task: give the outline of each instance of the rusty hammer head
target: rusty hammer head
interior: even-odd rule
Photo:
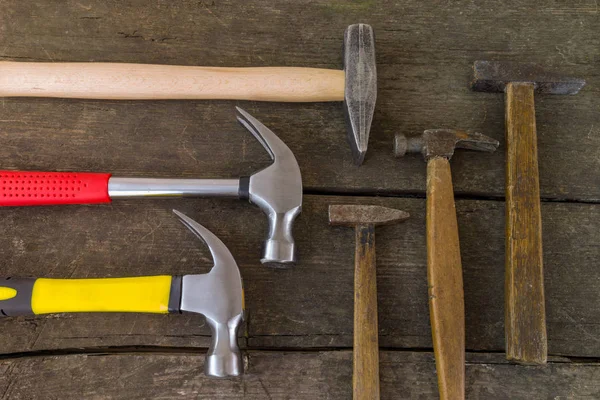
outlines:
[[[345,78],[344,105],[347,127],[347,136],[353,155],[356,166],[362,164],[367,150],[370,129],[375,108],[377,85],[374,36],[372,26],[365,24],[355,24],[349,26],[344,33],[344,45],[343,50]]]
[[[432,129],[426,131],[420,136],[408,138],[401,134],[396,134],[394,142],[394,153],[396,157],[401,157],[408,153],[422,153],[426,161],[436,157],[442,157],[450,159],[454,152],[455,148],[460,148],[479,151],[492,152],[496,150],[499,145],[498,141],[480,133],[473,133],[461,130],[447,129]]]
[[[329,205],[329,223],[332,225],[357,226],[362,225],[383,225],[406,220],[410,216],[407,212],[382,206],[370,205]]]
[[[214,261],[214,267],[206,274],[184,275],[181,279],[181,303],[175,306],[181,311],[201,314],[205,316],[206,320],[212,331],[212,341],[205,362],[205,374],[211,377],[222,378],[241,375],[243,371],[243,362],[237,342],[237,332],[243,318],[244,300],[242,281],[239,269],[231,253],[222,241],[210,231],[192,219],[177,211],[173,210],[184,225],[206,244],[210,251]]]
[[[581,88],[585,85],[585,80],[576,78],[568,77],[558,74],[545,71],[539,65],[532,63],[525,63],[494,61],[475,61],[473,68],[474,72],[473,80],[471,83],[471,88],[476,91],[493,92],[504,92],[507,84],[513,82],[532,83],[538,93],[565,95],[570,95],[577,94]]]

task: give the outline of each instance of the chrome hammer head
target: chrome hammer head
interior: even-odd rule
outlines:
[[[347,138],[353,153],[354,160],[356,165],[362,165],[367,149],[371,125],[376,101],[377,83],[374,36],[372,26],[365,24],[355,24],[349,26],[344,33],[344,46],[343,50],[345,78],[344,105],[347,127]]]
[[[299,165],[291,150],[270,130],[259,121],[238,107],[238,121],[251,132],[267,151],[273,160],[272,164],[246,178],[240,179],[240,196],[259,206],[267,216],[269,221],[269,233],[265,245],[261,262],[270,266],[281,267],[292,265],[296,260],[296,250],[292,230],[294,220],[301,210],[302,202],[302,181]]]
[[[238,267],[232,255],[222,241],[206,228],[178,211],[173,210],[185,226],[206,244],[212,255],[214,262],[214,266],[208,274],[186,275],[182,277],[180,310],[204,315],[213,335],[211,344],[205,362],[205,374],[211,377],[222,378],[242,375],[243,369],[243,362],[237,342],[237,331],[243,319],[244,303],[242,281]]]
[[[426,131],[420,136],[408,138],[401,134],[396,134],[394,142],[394,152],[396,157],[401,157],[408,153],[422,153],[426,161],[436,157],[443,157],[449,159],[453,156],[455,148],[460,148],[479,151],[494,152],[499,145],[499,141],[479,133],[474,133],[461,130],[447,129],[431,129]]]

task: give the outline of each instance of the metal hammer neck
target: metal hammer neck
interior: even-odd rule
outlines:
[[[199,197],[203,196],[212,197],[240,197],[240,179],[189,179],[151,178],[126,178],[110,177],[108,184],[108,193],[110,198],[156,197]]]

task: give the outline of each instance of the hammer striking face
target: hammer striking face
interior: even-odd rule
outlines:
[[[125,312],[170,313],[190,312],[204,315],[212,331],[212,342],[205,360],[205,372],[208,377],[222,378],[238,376],[243,373],[243,363],[237,341],[237,331],[243,319],[244,303],[242,281],[238,267],[233,257],[223,242],[207,229],[183,214],[174,210],[184,225],[208,246],[214,260],[214,265],[210,272],[204,274],[177,276],[155,276],[126,278],[82,279],[8,278],[0,279],[0,311],[3,316],[32,315],[72,312]]]

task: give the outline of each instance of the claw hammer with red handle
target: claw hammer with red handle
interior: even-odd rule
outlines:
[[[302,209],[302,180],[299,165],[290,148],[269,129],[259,121],[243,110],[238,108],[238,121],[252,133],[268,152],[273,160],[271,165],[246,177],[222,179],[152,178],[130,177],[115,177],[107,173],[0,171],[0,206],[18,206],[107,203],[116,198],[169,197],[228,197],[246,200],[258,206],[267,216],[269,223],[269,231],[263,250],[262,263],[275,267],[292,266],[296,260],[296,246],[292,234],[293,222]]]

